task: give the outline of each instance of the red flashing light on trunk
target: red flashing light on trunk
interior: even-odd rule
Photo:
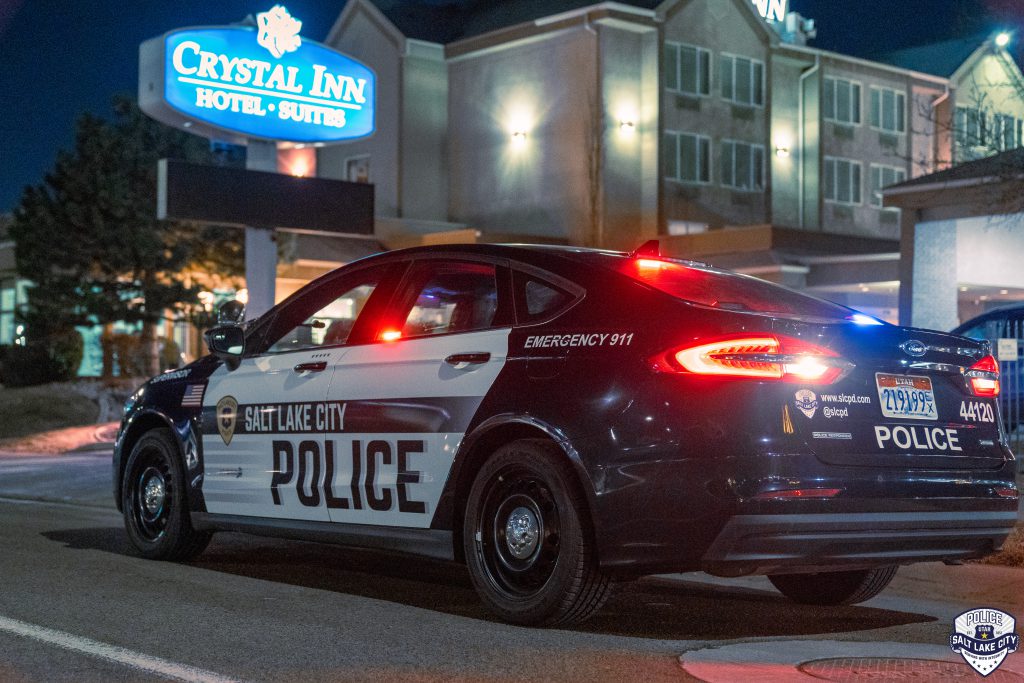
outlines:
[[[999,367],[998,362],[993,356],[989,355],[977,362],[966,372],[973,394],[980,397],[997,397],[1000,392]]]
[[[772,335],[734,336],[673,349],[652,359],[655,371],[724,377],[787,381],[806,384],[832,384],[853,368],[851,364],[839,358],[835,352],[797,339]]]

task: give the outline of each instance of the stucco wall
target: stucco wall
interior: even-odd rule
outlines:
[[[583,25],[510,46],[449,60],[450,193],[449,218],[487,232],[548,236],[582,243],[589,234],[591,210],[588,168],[593,131],[589,123],[601,108],[597,69],[597,35]],[[524,133],[525,137],[513,138],[514,132]]]
[[[369,138],[319,149],[317,166],[320,177],[346,179],[346,159],[364,155],[370,155],[370,182],[375,183],[376,215],[380,217],[400,217],[400,166],[399,147],[401,118],[395,114],[400,111],[402,75],[401,62],[404,42],[363,7],[356,5],[356,9],[349,15],[347,23],[339,29],[328,43],[332,47],[350,55],[373,69],[377,76],[376,133]]]

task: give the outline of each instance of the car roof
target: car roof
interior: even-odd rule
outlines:
[[[987,311],[966,321],[954,329],[957,330],[965,330],[978,324],[992,319],[996,319],[1014,314],[1024,314],[1024,303],[1017,303],[1003,306]]]
[[[632,258],[632,254],[627,252],[565,245],[512,243],[508,244],[462,244],[434,245],[408,248],[380,253],[362,260],[398,260],[418,255],[431,255],[474,254],[516,260],[533,265],[543,265],[542,261],[560,258],[578,264],[607,266],[611,260]],[[705,263],[663,256],[657,258],[687,266],[718,272],[727,272]]]

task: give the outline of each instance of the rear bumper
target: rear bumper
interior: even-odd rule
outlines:
[[[927,561],[955,560],[981,557],[999,549],[1017,522],[1017,511],[843,513],[822,514],[737,515],[730,519],[701,558],[702,569],[710,574],[729,577],[759,574],[809,572],[827,569],[855,569]]]

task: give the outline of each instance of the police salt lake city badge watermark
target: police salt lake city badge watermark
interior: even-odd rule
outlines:
[[[1004,661],[1007,655],[1017,651],[1021,637],[1015,633],[1015,619],[1010,615],[994,608],[978,608],[963,613],[956,618],[954,624],[954,631],[950,636],[950,646],[953,651],[959,653],[970,666],[983,676],[987,676],[996,670]]]

